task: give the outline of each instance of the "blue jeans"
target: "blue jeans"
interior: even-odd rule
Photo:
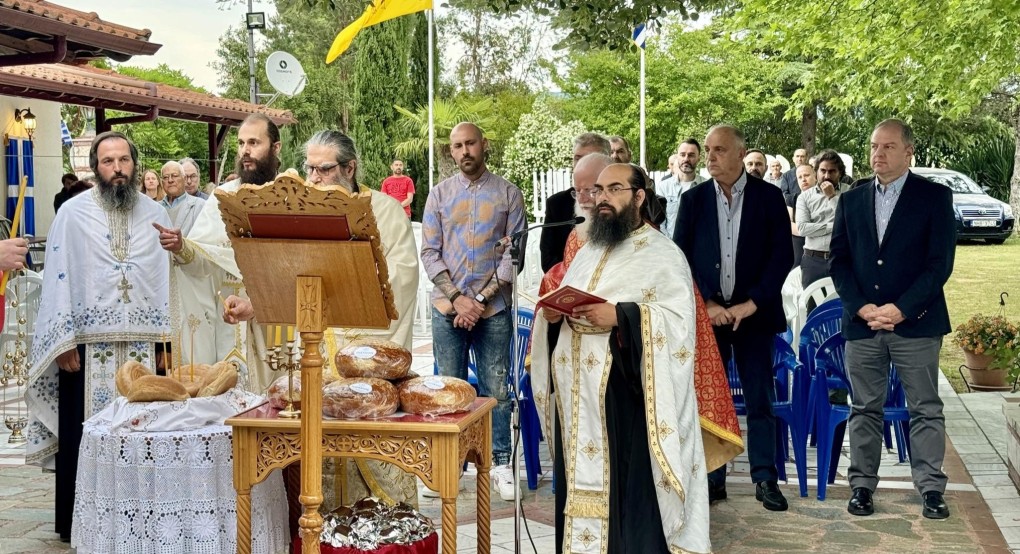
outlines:
[[[453,324],[454,315],[448,316],[433,308],[432,317],[433,351],[440,374],[468,380],[469,348],[474,348],[479,396],[495,398],[498,403],[492,414],[493,463],[498,466],[510,463],[511,450],[510,427],[511,403],[508,393],[507,377],[510,363],[510,350],[513,328],[509,310],[504,310],[487,318],[480,319],[473,329],[455,328]]]

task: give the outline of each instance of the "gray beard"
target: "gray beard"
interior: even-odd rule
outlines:
[[[575,216],[584,217],[585,221],[574,226],[578,238],[582,243],[587,241],[592,220],[592,214],[586,209],[582,207],[577,203],[575,201],[574,210]]]
[[[588,232],[589,242],[597,247],[610,248],[624,241],[638,226],[640,222],[640,215],[637,205],[633,202],[618,214],[605,214],[599,211],[597,204]]]
[[[104,210],[128,213],[132,211],[138,199],[139,195],[133,185],[134,178],[122,185],[115,185],[100,179],[99,184],[100,200]]]

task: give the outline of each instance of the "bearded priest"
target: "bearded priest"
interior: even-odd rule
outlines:
[[[30,372],[26,400],[30,418],[27,430],[26,462],[56,470],[56,531],[65,542],[70,540],[79,446],[82,436],[82,422],[108,405],[117,396],[115,373],[122,364],[131,359],[155,369],[154,344],[166,340],[169,330],[168,300],[169,260],[152,231],[152,224],[171,225],[166,210],[140,193],[137,178],[138,149],[122,133],[105,131],[93,140],[90,152],[90,166],[98,181],[98,186],[67,201],[55,218],[48,235],[42,291],[30,361]]]
[[[556,551],[585,553],[628,552],[710,552],[707,466],[720,464],[740,451],[739,438],[703,440],[695,389],[696,303],[691,274],[683,254],[669,239],[648,224],[658,207],[649,179],[641,168],[628,164],[612,164],[602,171],[592,189],[594,210],[586,244],[579,250],[561,282],[607,300],[601,303],[577,307],[567,316],[542,307],[534,332],[532,380],[536,400],[549,433],[550,417],[558,417],[562,425],[568,496],[563,516],[564,539]],[[547,324],[565,321],[551,354],[546,336]],[[555,408],[547,399],[550,374],[554,390]]]

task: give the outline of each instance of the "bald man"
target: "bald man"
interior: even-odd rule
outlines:
[[[781,289],[792,262],[790,226],[781,193],[775,187],[746,172],[743,160],[747,152],[744,136],[738,128],[728,125],[717,125],[710,129],[705,142],[706,164],[712,179],[695,186],[681,196],[680,211],[673,238],[687,257],[695,281],[704,299],[724,364],[733,359],[743,387],[748,429],[747,453],[756,497],[768,511],[785,511],[789,505],[779,489],[775,455],[776,422],[771,403],[773,392],[772,360],[774,335],[786,329]],[[727,498],[725,485],[726,469],[724,465],[708,475],[710,502]]]
[[[429,278],[435,285],[432,295],[432,327],[434,356],[441,374],[467,380],[467,348],[474,349],[480,395],[496,398],[498,403],[492,414],[493,481],[502,500],[513,501],[515,494],[511,465],[510,418],[511,404],[506,390],[510,346],[513,336],[513,319],[509,306],[511,281],[515,279],[509,249],[497,246],[499,239],[525,229],[524,195],[514,184],[489,172],[486,166],[488,144],[480,128],[472,123],[460,123],[450,133],[451,154],[459,169],[459,173],[443,181],[430,191],[423,214],[421,259]]]

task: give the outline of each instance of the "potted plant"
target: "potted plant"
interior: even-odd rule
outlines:
[[[1000,387],[1009,390],[1020,371],[1018,364],[1018,353],[1020,353],[1020,327],[1001,314],[992,316],[976,314],[958,327],[953,338],[954,343],[963,349],[967,367],[970,371],[972,385],[978,388]],[[1010,383],[1007,387],[1007,376]]]

